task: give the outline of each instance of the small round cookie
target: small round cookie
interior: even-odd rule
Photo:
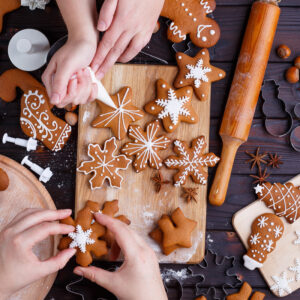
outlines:
[[[1,168],[0,169],[0,191],[5,191],[9,186],[9,178],[6,172]]]

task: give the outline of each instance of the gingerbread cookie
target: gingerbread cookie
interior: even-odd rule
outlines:
[[[89,180],[92,190],[101,188],[107,178],[110,186],[114,188],[120,188],[123,181],[123,177],[119,174],[119,170],[126,170],[131,162],[125,155],[115,155],[117,148],[116,138],[113,137],[105,141],[103,149],[102,150],[99,144],[89,144],[88,149],[88,156],[92,159],[89,161],[85,161],[81,163],[80,167],[76,168],[78,172],[82,172],[86,175],[94,173],[93,177]]]
[[[193,124],[199,122],[198,116],[191,104],[193,92],[191,87],[183,88],[175,91],[165,80],[159,79],[157,82],[157,99],[150,102],[145,105],[145,111],[151,114],[156,116],[163,121],[164,128],[168,132],[173,132],[179,125],[181,121]]]
[[[194,58],[180,52],[176,53],[176,58],[179,69],[179,72],[174,82],[174,86],[177,88],[181,88],[187,86],[192,86],[195,93],[199,100],[204,101],[208,99],[210,93],[211,83],[222,79],[227,75],[224,71],[214,66],[210,65],[210,57],[208,49],[201,49],[198,53]]]
[[[217,23],[206,15],[214,11],[216,4],[214,0],[166,0],[162,9],[161,16],[168,18],[172,21],[169,27],[168,34],[167,32],[168,39],[175,43],[181,42],[187,38],[187,34],[189,34],[192,43],[201,48],[208,48],[214,46],[218,41],[220,37],[220,29]]]
[[[129,131],[128,135],[134,141],[128,143],[122,148],[121,152],[129,156],[135,155],[136,157],[134,161],[133,166],[137,172],[143,171],[146,168],[148,161],[151,168],[160,169],[162,166],[162,160],[158,154],[159,151],[167,148],[171,141],[165,136],[161,136],[157,137],[158,132],[161,127],[158,120],[149,123],[146,127],[146,131],[143,131],[140,126],[132,125],[129,127]]]
[[[279,217],[275,215],[270,213],[265,213],[256,218],[252,224],[251,230],[251,234],[248,239],[248,244],[249,248],[247,253],[244,257],[244,266],[250,270],[254,270],[256,268],[261,268],[266,260],[269,253],[273,252],[276,246],[276,242],[281,239],[284,231],[284,225],[282,221]]]
[[[16,87],[19,87],[24,93],[21,99],[21,107],[20,122],[23,132],[28,136],[39,140],[49,149],[56,152],[62,150],[62,149],[71,135],[71,126],[62,120],[53,115],[51,111],[52,106],[50,105],[48,96],[46,90],[43,85],[33,78],[30,74],[17,69],[12,69],[3,73],[0,77],[0,86],[4,88],[0,90],[0,96],[4,101],[9,102],[13,101],[16,97]]]
[[[4,191],[8,188],[9,184],[9,178],[6,172],[1,168],[0,169],[0,191]]]
[[[2,32],[3,26],[3,19],[4,15],[19,8],[21,5],[21,0],[4,0],[0,1],[0,32]]]
[[[263,184],[255,186],[255,191],[258,196],[258,199],[264,201],[266,206],[273,209],[277,216],[282,217],[282,216],[291,224],[295,222],[300,216],[300,188],[295,186],[291,183],[285,183],[287,184],[276,183],[272,184],[268,182]]]
[[[93,253],[96,257],[100,257],[107,254],[108,250],[105,241],[99,239],[104,236],[106,231],[105,227],[96,222],[92,224],[93,218],[93,211],[99,211],[99,204],[94,202],[88,201],[83,209],[78,212],[76,222],[70,217],[60,221],[61,223],[74,226],[76,229],[75,231],[68,234],[68,236],[62,238],[58,246],[59,250],[70,248],[77,248],[76,258],[76,262],[81,266],[85,267],[92,263],[93,260],[92,255]]]
[[[165,255],[169,254],[175,250],[180,247],[188,248],[192,247],[191,235],[197,224],[197,222],[186,218],[180,208],[178,208],[172,213],[171,217],[164,214],[158,222],[158,227],[150,233],[150,237],[151,237],[160,244]]]
[[[234,294],[232,294],[226,297],[226,300],[248,300],[252,292],[252,287],[246,282],[244,282],[239,292]],[[265,296],[265,294],[260,292],[255,292],[252,296],[250,300],[263,300]]]
[[[144,113],[132,104],[132,91],[130,87],[124,87],[116,94],[111,97],[117,108],[113,108],[108,106],[102,102],[98,101],[97,102],[101,109],[101,114],[92,122],[92,126],[96,128],[110,128],[115,136],[120,140],[124,139],[128,130],[129,124],[144,118]]]
[[[214,167],[218,163],[219,159],[216,155],[212,153],[204,154],[206,147],[205,136],[201,136],[196,139],[192,141],[192,146],[190,149],[187,143],[182,141],[177,140],[173,143],[175,144],[174,151],[178,156],[171,156],[167,158],[164,162],[167,167],[171,169],[179,169],[178,173],[174,177],[174,185],[178,187],[185,184],[189,176],[191,176],[194,182],[201,184],[206,184],[207,180],[208,174],[204,167]]]

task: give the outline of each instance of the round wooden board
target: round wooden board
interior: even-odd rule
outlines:
[[[31,172],[21,165],[7,157],[0,155],[0,167],[7,172],[10,180],[10,184],[7,190],[3,192],[0,192],[0,231],[20,212],[27,208],[35,208],[56,209],[55,205],[51,197],[45,188]],[[37,300],[44,299],[52,286],[57,274],[56,273],[48,276],[40,280],[21,290],[9,299],[15,299],[30,300],[34,299]],[[50,237],[35,246],[33,251],[42,261],[56,254],[58,242],[58,236]]]

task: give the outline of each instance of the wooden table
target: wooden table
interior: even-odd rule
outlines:
[[[240,276],[242,280],[247,280],[255,289],[265,292],[268,299],[278,299],[270,293],[258,271],[251,272],[242,267],[242,256],[245,250],[232,228],[231,219],[233,214],[255,199],[255,194],[251,192],[252,180],[248,174],[253,173],[245,162],[246,158],[245,149],[253,153],[258,145],[265,151],[279,154],[284,162],[280,169],[270,169],[271,174],[270,181],[277,181],[284,182],[300,172],[300,154],[294,151],[289,145],[288,137],[274,138],[265,131],[263,117],[261,110],[262,101],[260,98],[248,142],[239,149],[233,170],[226,202],[223,206],[218,208],[209,206],[207,217],[207,248],[212,250],[221,256],[233,256],[237,259],[234,269]],[[251,0],[217,0],[218,7],[214,14],[222,29],[222,35],[221,39],[215,48],[211,49],[213,63],[227,72],[227,78],[213,85],[212,94],[211,117],[210,150],[220,155],[221,143],[218,132],[237,58],[250,7]],[[267,79],[276,79],[284,89],[285,96],[289,109],[300,101],[300,93],[292,94],[290,85],[284,81],[284,72],[290,65],[296,54],[300,55],[300,4],[298,0],[282,0],[282,12],[266,76]],[[43,166],[50,166],[55,174],[53,178],[46,186],[53,198],[58,208],[74,208],[75,175],[76,159],[76,143],[77,133],[75,129],[68,144],[61,153],[54,154],[46,150],[30,154],[31,159]],[[29,28],[35,28],[45,33],[52,43],[67,33],[55,3],[53,2],[47,7],[46,12],[38,10],[32,12],[24,8],[18,10],[6,16],[4,22],[4,30],[0,37],[0,72],[12,67],[7,56],[7,44],[12,35],[20,29]],[[18,124],[19,110],[19,101],[7,104],[0,100],[0,137],[6,132],[13,136],[24,137]],[[73,260],[65,269],[61,271],[47,299],[80,299],[82,298],[66,291],[65,286],[78,278],[71,273],[75,262]],[[150,48],[145,50],[166,60],[174,65],[174,55],[171,45],[165,38],[165,25],[161,31],[154,36],[150,44]],[[224,274],[216,273],[211,266],[206,273],[206,280],[201,288],[207,288],[213,286],[220,288],[227,280]],[[87,299],[95,299],[99,296],[108,299],[114,299],[104,294],[102,290],[91,284],[77,287],[73,286],[75,291],[82,290]],[[0,153],[8,156],[20,162],[26,154],[24,149],[0,144]],[[197,277],[184,280],[184,293],[182,299],[194,299],[196,289]],[[275,48],[281,43],[287,44],[292,49],[293,55],[288,59],[284,61],[276,57]],[[169,299],[178,299],[178,289],[176,283],[172,281],[169,285]],[[151,58],[141,54],[133,61],[140,63],[158,63]],[[291,300],[300,298],[300,290],[294,294],[285,298]],[[180,270],[187,267],[183,265],[166,266],[175,270]],[[96,263],[100,266],[111,267],[106,263]],[[38,78],[41,74],[42,70],[34,73]],[[278,121],[274,118],[273,122],[276,126]],[[228,288],[229,293],[236,290]]]

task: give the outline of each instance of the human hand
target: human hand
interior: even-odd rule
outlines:
[[[146,46],[150,39],[163,6],[165,0],[130,0],[105,0],[101,9],[97,29],[100,31],[106,31],[99,45],[95,56],[92,63],[92,67],[98,79],[102,79],[104,75],[113,65],[117,60],[124,63],[129,61],[135,57],[140,51],[144,47]]]
[[[96,221],[105,226],[114,234],[116,241],[120,247],[125,257],[123,264],[117,271],[113,272],[106,271],[102,269],[91,266],[86,268],[78,267],[74,268],[74,273],[82,276],[100,285],[116,295],[119,300],[138,300],[142,299],[147,300],[166,300],[167,296],[162,281],[158,262],[154,252],[138,234],[128,228],[128,226],[118,220],[112,218],[100,213],[96,213],[95,216]]]
[[[75,105],[86,103],[96,87],[92,86],[90,74],[86,67],[89,66],[96,52],[97,39],[82,39],[70,38],[64,46],[55,53],[42,76],[43,82],[47,90],[51,104],[61,108],[71,103]],[[76,79],[72,76],[76,74]]]
[[[12,221],[0,234],[0,299],[5,299],[22,288],[42,278],[63,268],[71,257],[76,253],[76,249],[66,249],[53,257],[41,262],[33,252],[34,245],[52,235],[63,234],[67,234],[74,231],[74,227],[68,225],[60,224],[54,221],[63,219],[67,217],[71,214],[71,210],[60,210],[26,209],[15,217]]]

